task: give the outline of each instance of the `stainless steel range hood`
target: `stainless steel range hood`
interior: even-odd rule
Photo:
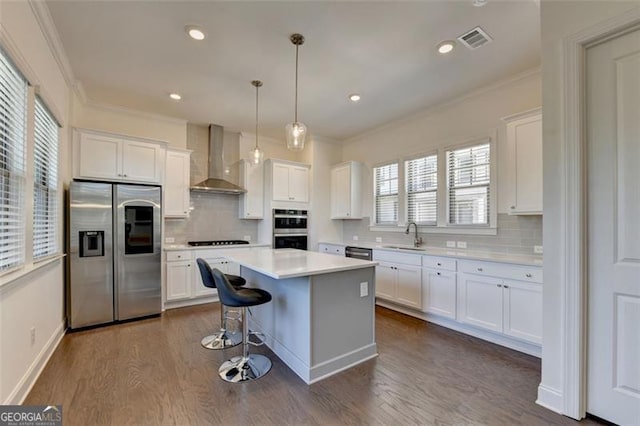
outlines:
[[[223,137],[224,130],[222,126],[211,124],[209,128],[209,146],[208,169],[208,178],[191,187],[192,191],[215,193],[238,194],[245,193],[247,190],[224,179],[223,148],[224,148]]]

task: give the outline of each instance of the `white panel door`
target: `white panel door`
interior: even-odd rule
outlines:
[[[102,179],[117,180],[121,179],[120,161],[121,153],[122,139],[113,137],[83,133],[80,136],[80,141],[78,149],[79,153],[79,173],[80,177],[90,177]]]
[[[162,150],[159,145],[141,142],[124,140],[122,152],[122,177],[127,180],[155,183],[160,183],[161,177],[161,167],[162,163],[161,158]]]
[[[588,206],[588,343],[587,412],[620,425],[640,425],[640,31],[637,30],[587,49],[587,174]]]
[[[537,283],[530,283],[512,280],[505,280],[503,288],[504,318],[503,326],[504,330],[504,334],[537,344],[542,344],[542,285]]]
[[[289,198],[291,201],[304,202],[309,202],[309,169],[305,167],[290,166],[289,175]]]
[[[394,265],[387,262],[380,262],[376,267],[376,297],[394,301],[396,298],[396,284],[397,274]]]
[[[272,171],[273,201],[290,201],[289,190],[289,171],[290,167],[286,165],[274,163],[272,167],[273,167]]]
[[[334,219],[348,218],[350,215],[351,207],[350,202],[351,195],[351,178],[350,164],[335,168],[331,172],[331,218]]]
[[[430,269],[425,268],[422,272],[423,290],[423,300],[422,307],[424,311],[456,320],[456,276],[455,272]]]
[[[422,287],[421,276],[422,268],[419,266],[396,264],[397,279],[396,302],[418,309],[420,309],[422,305]]]
[[[166,268],[167,274],[166,281],[167,285],[166,294],[166,300],[170,301],[175,300],[187,299],[191,296],[192,282],[192,276],[191,261],[175,261],[173,262],[166,262]]]
[[[502,280],[490,277],[479,276],[471,274],[458,273],[458,297],[459,321],[497,332],[503,332],[503,297]]]

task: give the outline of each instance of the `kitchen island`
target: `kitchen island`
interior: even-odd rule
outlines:
[[[252,250],[237,249],[227,255],[227,259],[240,265],[241,274],[247,281],[247,286],[260,288],[269,292],[274,297],[270,303],[251,308],[249,323],[251,329],[264,334],[265,344],[308,385],[377,356],[375,337],[375,262],[365,261],[300,250],[260,248]]]

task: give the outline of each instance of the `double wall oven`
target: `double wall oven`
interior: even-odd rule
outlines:
[[[291,248],[307,250],[308,232],[307,224],[308,218],[308,210],[277,209],[273,209],[273,248],[277,249],[284,248]]]

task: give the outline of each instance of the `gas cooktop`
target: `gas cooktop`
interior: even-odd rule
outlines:
[[[236,245],[249,244],[249,241],[241,240],[214,240],[210,241],[190,241],[187,243],[191,246],[210,246],[231,245]]]

